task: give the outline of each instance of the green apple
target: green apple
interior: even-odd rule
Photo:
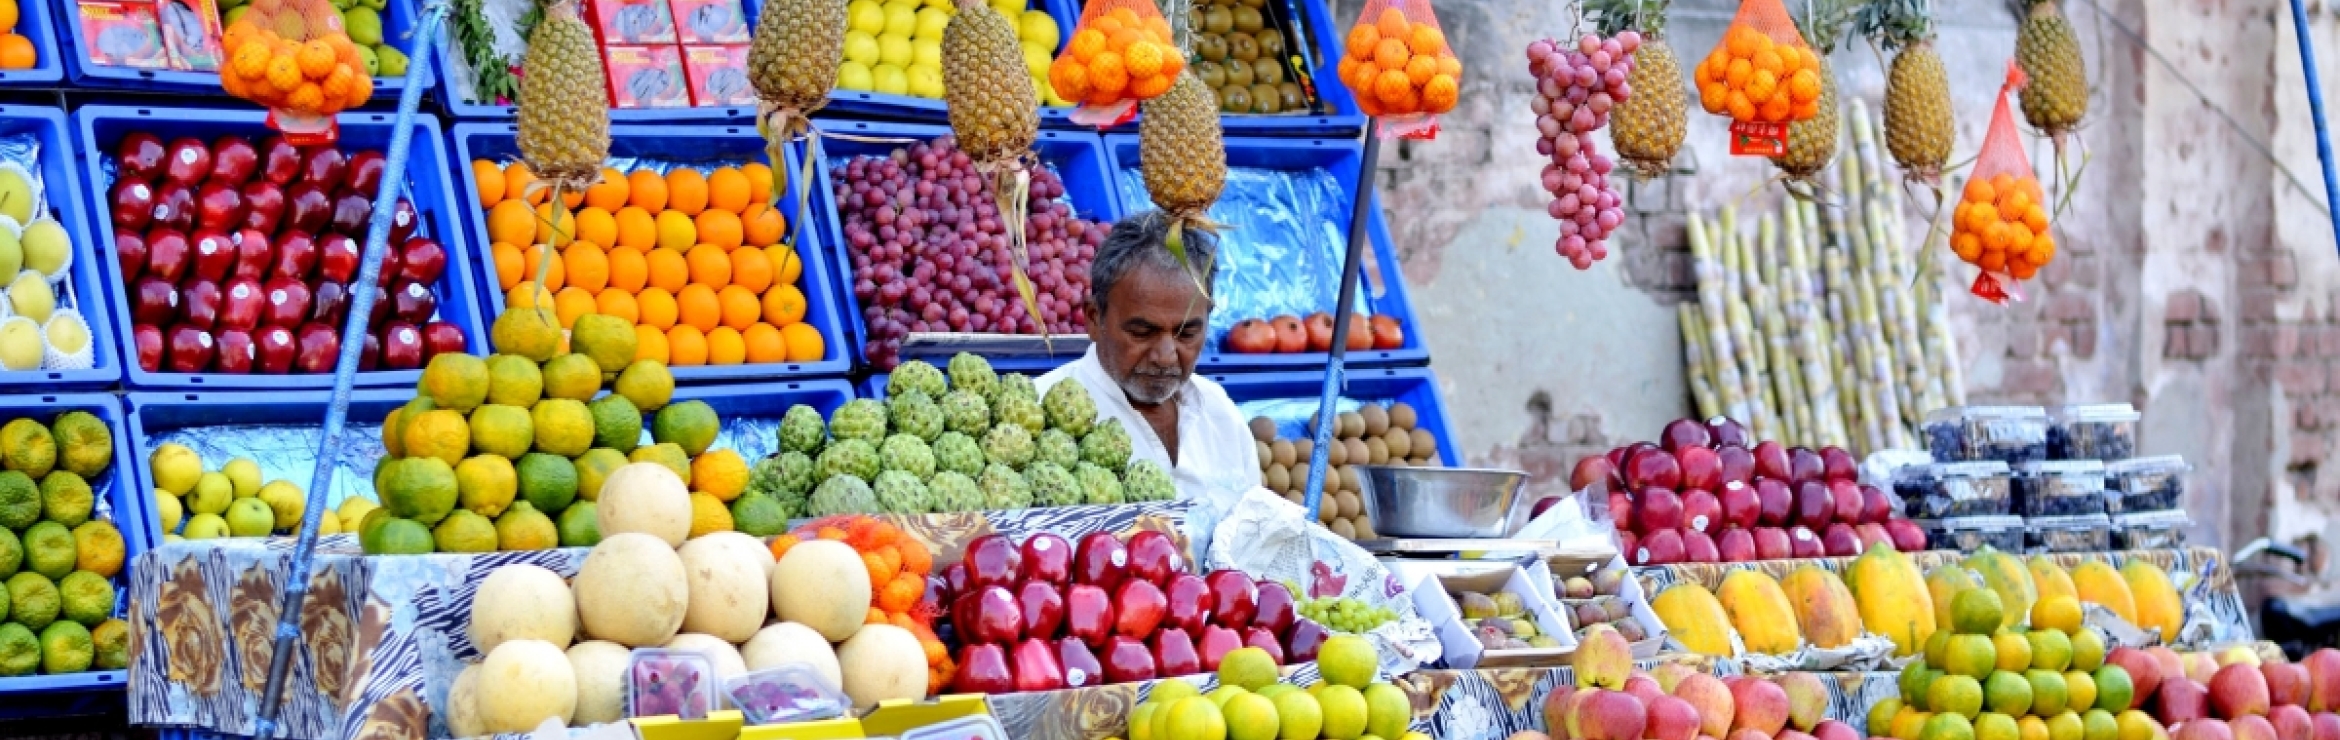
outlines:
[[[388,77],[403,77],[408,71],[409,60],[404,54],[394,47],[387,45],[380,45],[376,50],[378,60],[379,74]]]

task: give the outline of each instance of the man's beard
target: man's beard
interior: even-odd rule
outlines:
[[[1131,370],[1119,383],[1127,398],[1134,404],[1150,406],[1160,405],[1171,400],[1182,386],[1186,378],[1186,373],[1175,367],[1139,367]]]

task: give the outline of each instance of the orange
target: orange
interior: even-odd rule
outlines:
[[[730,284],[731,265],[727,253],[719,246],[708,244],[704,244],[691,248],[685,255],[688,263],[691,282],[705,285],[711,289],[718,289]]]
[[[709,199],[708,186],[704,176],[698,170],[688,167],[677,167],[667,175],[667,208],[689,216],[697,216],[708,204]]]
[[[607,286],[630,293],[638,293],[646,282],[648,273],[648,267],[646,259],[640,250],[630,246],[623,246],[610,250],[607,254],[609,276]]]
[[[615,239],[616,244],[607,246],[623,246],[632,247],[638,250],[651,248],[656,245],[657,227],[656,220],[648,211],[636,206],[627,206],[616,211],[614,215]]]
[[[573,239],[576,232],[576,222],[574,214],[564,207],[557,209],[550,203],[536,206],[535,213],[535,239],[530,243],[537,244],[550,244],[555,247],[567,246]]]
[[[535,217],[528,205],[520,200],[504,200],[488,210],[488,235],[491,242],[518,245],[537,243]]]
[[[505,184],[503,188],[506,198],[519,198],[526,201],[530,206],[544,203],[547,197],[547,190],[539,189],[534,192],[529,191],[528,186],[537,180],[525,162],[514,162],[505,166],[504,171]]]
[[[662,247],[649,251],[645,256],[648,272],[648,284],[670,293],[679,291],[690,282],[689,266],[681,251]]]
[[[596,297],[596,313],[621,318],[631,324],[639,319],[639,308],[632,294],[626,291],[612,288],[600,291]]]
[[[738,285],[729,285],[718,291],[718,298],[722,325],[737,330],[744,329],[755,324],[760,319],[761,303],[756,293]]]
[[[787,347],[779,329],[768,323],[757,323],[742,331],[742,338],[745,345],[745,362],[757,364],[783,362],[787,357]]]
[[[669,354],[668,366],[673,367],[699,366],[706,364],[708,357],[708,349],[706,339],[701,330],[689,325],[678,325],[667,331]]]
[[[498,242],[492,245],[494,263],[496,270],[500,289],[509,290],[523,279],[525,259],[517,248],[508,243]]]
[[[742,243],[750,246],[767,247],[780,242],[785,229],[785,218],[775,209],[760,200],[749,205],[743,212],[741,218]]]
[[[505,310],[514,310],[532,308],[553,302],[553,296],[545,290],[536,289],[533,281],[522,281],[505,294]]]
[[[677,250],[686,250],[699,243],[695,224],[692,218],[677,210],[661,211],[657,216],[657,247]]]
[[[787,245],[775,245],[765,249],[765,255],[774,267],[775,274],[773,282],[777,285],[794,285],[803,271],[803,263],[793,248]]]
[[[37,64],[37,52],[30,39],[20,34],[8,33],[0,36],[0,68],[13,69],[30,69]]]
[[[753,295],[760,295],[771,285],[772,271],[769,259],[761,249],[738,249],[729,253],[731,265],[731,285],[745,289]]]
[[[774,186],[774,171],[763,163],[751,162],[739,168],[747,180],[750,190],[749,199],[750,203],[770,203]]]
[[[652,287],[642,291],[636,296],[639,312],[639,319],[642,323],[663,331],[672,327],[676,324],[678,309],[675,299],[670,293],[660,288]]]
[[[527,247],[524,251],[526,258],[524,269],[525,280],[531,282],[535,281],[540,269],[540,263],[547,254],[551,254],[550,265],[545,270],[542,281],[546,289],[556,291],[565,285],[565,267],[559,254],[544,246],[539,245]]]
[[[732,211],[709,208],[698,215],[694,222],[700,243],[715,246],[727,251],[741,246],[743,237],[740,217]]]
[[[601,248],[586,240],[579,240],[562,252],[562,260],[567,284],[572,287],[579,288],[587,292],[600,292],[607,284],[609,273],[609,261]]]
[[[615,211],[627,206],[630,195],[630,183],[626,176],[613,168],[603,167],[600,174],[600,181],[589,187],[584,195],[585,202],[591,206],[609,211]]]
[[[665,333],[657,328],[647,325],[636,325],[635,330],[637,338],[637,360],[654,360],[665,365],[669,358],[668,345]]]
[[[707,180],[708,199],[707,206],[713,209],[737,214],[748,205],[752,197],[751,185],[746,175],[736,168],[726,167],[715,170]]]
[[[709,365],[736,365],[741,363],[745,356],[745,345],[739,331],[727,326],[721,326],[707,333],[706,338]]]
[[[554,307],[563,328],[571,327],[578,317],[594,312],[598,306],[594,294],[574,286],[561,289],[555,299]]]
[[[714,289],[706,285],[695,283],[685,287],[675,295],[679,310],[679,324],[695,327],[702,331],[708,331],[721,324],[721,305]]]
[[[806,310],[806,298],[794,285],[781,285],[773,288],[763,295],[762,319],[784,327],[803,321]]]
[[[780,331],[787,347],[787,360],[794,362],[807,362],[821,360],[825,355],[825,343],[818,330],[805,323],[796,323],[781,327]]]
[[[610,212],[596,206],[589,206],[576,213],[576,237],[578,241],[590,243],[605,249],[616,245],[616,221]]]
[[[491,161],[483,159],[478,159],[471,162],[474,184],[479,196],[479,205],[484,209],[489,209],[497,205],[503,200],[505,183],[502,170]]]
[[[628,175],[629,187],[628,203],[652,213],[664,210],[668,200],[666,180],[658,173],[647,169],[633,171]]]

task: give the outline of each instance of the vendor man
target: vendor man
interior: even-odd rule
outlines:
[[[1039,377],[1035,386],[1042,392],[1067,379],[1084,385],[1099,411],[1099,421],[1118,418],[1132,440],[1133,460],[1152,460],[1170,472],[1181,499],[1197,499],[1201,509],[1192,518],[1216,522],[1247,492],[1261,485],[1255,444],[1237,408],[1218,384],[1193,372],[1206,341],[1213,300],[1202,286],[1211,285],[1217,273],[1217,244],[1210,234],[1188,227],[1182,240],[1189,267],[1165,246],[1166,221],[1158,211],[1127,217],[1115,225],[1095,254],[1090,269],[1090,292],[1084,311],[1092,346],[1082,358]]]

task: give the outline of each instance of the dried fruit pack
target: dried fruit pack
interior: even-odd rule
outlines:
[[[1049,82],[1059,95],[1080,104],[1070,117],[1077,122],[1105,129],[1128,121],[1137,114],[1136,104],[1167,92],[1187,63],[1174,41],[1170,27],[1151,0],[1102,0],[1088,3],[1069,42],[1049,66]]]
[[[1997,304],[2022,299],[2016,283],[2030,278],[2054,258],[2056,247],[2050,228],[2048,204],[2018,135],[2010,103],[2027,79],[2020,67],[2011,62],[1976,163],[1955,208],[1951,247],[1960,259],[1981,269],[1969,292]]]
[[[1339,77],[1355,97],[1362,112],[1377,119],[1382,136],[1427,140],[1437,136],[1437,115],[1453,110],[1458,100],[1463,67],[1449,45],[1428,0],[1369,0],[1346,38],[1345,52],[1337,67]]]
[[[371,99],[374,85],[360,54],[343,27],[341,15],[328,0],[253,0],[248,9],[224,34],[221,41],[229,62],[220,69],[221,85],[228,94],[271,108],[268,123],[299,145],[332,143],[337,135],[333,115]]]
[[[1823,87],[1821,59],[1805,42],[1780,0],[1744,0],[1719,43],[1694,70],[1702,109],[1732,119],[1733,153],[1775,156],[1785,151],[1786,125],[1818,116]]]

